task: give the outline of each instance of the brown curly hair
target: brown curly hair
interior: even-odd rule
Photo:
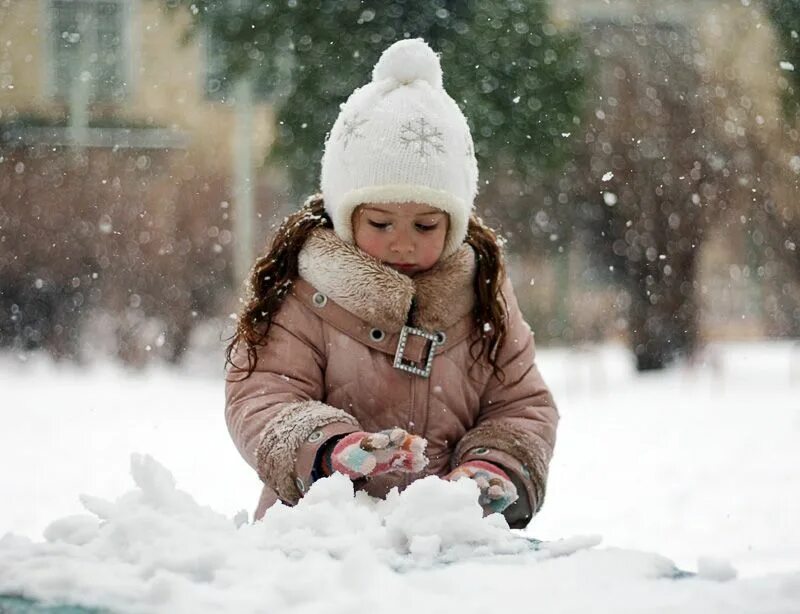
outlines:
[[[258,361],[257,348],[266,344],[271,323],[298,274],[298,256],[309,234],[316,228],[332,228],[333,224],[325,211],[322,195],[314,195],[307,200],[301,209],[286,218],[279,228],[268,252],[256,260],[248,285],[249,298],[238,318],[237,327],[226,350],[226,363],[235,367],[232,358],[236,346],[241,343],[246,346],[248,359],[246,378],[254,372]],[[475,362],[484,354],[491,365],[494,376],[503,381],[504,375],[496,360],[498,350],[505,339],[507,330],[506,319],[507,306],[500,290],[506,275],[501,245],[497,235],[476,216],[472,215],[469,220],[466,241],[474,249],[476,257],[476,272],[474,287],[477,300],[472,313],[476,323],[469,352]]]

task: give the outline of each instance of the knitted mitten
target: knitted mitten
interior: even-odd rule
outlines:
[[[428,441],[418,436],[412,435],[400,428],[392,428],[375,433],[359,432],[351,433],[337,442],[333,448],[330,458],[331,468],[353,479],[378,475],[391,471],[399,471],[407,473],[418,473],[429,463],[424,451]]]
[[[446,476],[445,479],[452,480],[457,480],[465,477],[473,479],[478,485],[480,489],[479,502],[487,513],[501,512],[518,499],[517,489],[505,471],[496,465],[485,461],[476,460],[466,462],[459,466]]]

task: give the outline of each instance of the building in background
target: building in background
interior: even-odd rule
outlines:
[[[263,69],[245,89],[221,70],[221,42],[201,33],[186,40],[193,21],[187,8],[167,11],[163,0],[0,0],[0,348],[46,349],[57,356],[78,357],[98,347],[134,364],[155,356],[176,360],[182,356],[199,321],[235,311],[253,249],[262,247],[272,206],[285,208],[271,187],[280,183],[261,166],[275,135],[274,114],[264,101],[275,84]],[[797,202],[798,144],[779,129],[781,65],[770,23],[755,3],[677,0],[671,2],[562,0],[553,3],[553,20],[559,27],[576,29],[593,67],[591,89],[577,133],[575,157],[568,169],[523,190],[511,180],[482,188],[482,215],[509,238],[511,271],[521,303],[541,343],[570,343],[632,337],[632,330],[651,324],[668,344],[675,336],[663,326],[682,306],[647,312],[632,324],[641,297],[619,277],[622,261],[602,262],[598,238],[609,226],[587,224],[575,211],[612,212],[602,223],[616,225],[609,245],[618,257],[642,251],[658,274],[679,270],[700,342],[717,339],[799,334],[800,328],[800,278],[777,255],[791,239],[764,230],[764,205],[768,200]],[[652,218],[642,215],[644,201],[629,197],[662,190],[669,181],[675,186],[669,199],[650,199]],[[679,231],[649,246],[642,243],[647,232],[674,224]],[[691,257],[680,263],[668,244],[689,239]],[[675,79],[693,83],[691,104],[680,98]],[[625,141],[632,125],[647,137],[639,142]],[[707,215],[695,218],[689,212],[696,196]],[[644,267],[636,273],[645,283],[650,272]],[[324,35],[312,42],[326,50]],[[281,127],[303,131],[305,124]]]
[[[195,319],[221,313],[245,274],[234,268],[234,221],[238,194],[236,178],[262,201],[270,199],[269,179],[260,165],[273,134],[270,108],[255,101],[248,107],[247,132],[242,135],[240,107],[213,63],[213,42],[200,34],[186,41],[187,14],[164,11],[163,3],[150,0],[1,0],[0,5],[0,323],[0,345],[22,349],[45,347],[58,356],[78,356],[81,344],[102,336],[123,359],[140,363],[150,351],[176,360],[184,351]],[[263,226],[251,212],[244,224],[260,242]]]

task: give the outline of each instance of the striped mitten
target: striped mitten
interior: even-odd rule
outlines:
[[[474,480],[480,488],[479,502],[487,514],[503,512],[506,508],[518,499],[517,490],[507,473],[498,466],[488,462],[479,460],[471,460],[460,465],[444,478],[450,480],[456,480],[467,477]]]
[[[375,433],[359,432],[351,433],[338,441],[332,449],[329,461],[329,468],[355,479],[379,475],[391,471],[398,471],[408,473],[418,473],[427,466],[428,462],[425,452],[427,441],[421,437],[413,435],[400,428],[392,428]]]

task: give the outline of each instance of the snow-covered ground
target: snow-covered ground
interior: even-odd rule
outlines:
[[[241,526],[241,510],[253,510],[260,483],[232,446],[224,424],[222,370],[198,363],[179,370],[159,367],[135,374],[110,366],[75,367],[33,358],[22,364],[14,356],[0,356],[0,534],[0,585],[0,593],[9,591],[108,606],[120,611],[269,611],[326,612],[351,611],[357,603],[378,611],[517,610],[543,612],[593,611],[800,612],[800,346],[791,342],[726,344],[709,348],[704,362],[637,376],[624,349],[615,346],[540,351],[539,364],[558,401],[562,417],[545,507],[525,535],[550,540],[598,535],[603,543],[565,557],[551,558],[554,549],[533,552],[524,536],[481,518],[466,485],[427,480],[393,500],[379,504],[350,496],[346,481],[321,481],[304,507],[274,510],[264,523]],[[666,580],[671,564],[702,573],[700,579]],[[595,543],[580,537],[556,545],[565,552]]]

